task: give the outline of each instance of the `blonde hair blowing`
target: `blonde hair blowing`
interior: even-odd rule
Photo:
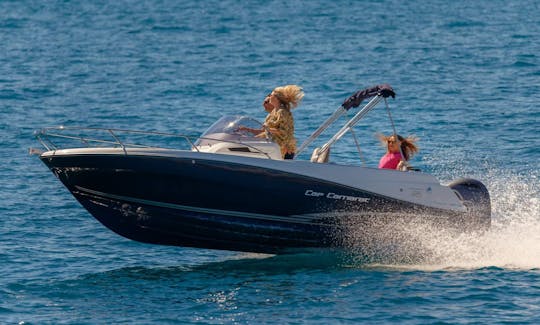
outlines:
[[[287,86],[276,87],[273,91],[274,94],[287,109],[292,109],[298,106],[300,102],[304,96],[304,93],[302,88],[296,85],[285,85]]]

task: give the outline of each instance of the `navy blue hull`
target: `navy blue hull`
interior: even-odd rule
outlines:
[[[338,235],[347,220],[371,217],[397,211],[404,215],[432,214],[456,219],[458,215],[435,209],[426,209],[404,202],[378,196],[341,185],[317,179],[260,167],[209,160],[148,156],[89,155],[84,156],[65,155],[41,158],[45,163],[90,213],[104,225],[120,235],[134,240],[148,243],[268,253],[277,253],[292,249],[331,247],[338,247],[343,245]],[[314,189],[318,191],[365,199],[359,202],[347,200],[313,200],[309,191]]]
[[[331,236],[324,236],[325,230],[319,226],[307,225],[292,225],[288,223],[233,217],[225,215],[202,213],[179,209],[161,208],[150,205],[129,203],[101,198],[75,191],[74,195],[85,208],[102,223],[115,232],[127,238],[142,242],[156,244],[255,252],[268,253],[277,253],[289,248],[326,247],[331,245]]]

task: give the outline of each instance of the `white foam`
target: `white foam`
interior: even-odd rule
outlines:
[[[534,175],[530,175],[526,178],[517,176],[507,175],[497,172],[486,176],[482,181],[486,184],[491,195],[492,207],[492,225],[489,231],[481,233],[459,233],[438,229],[425,225],[410,226],[406,229],[401,229],[399,234],[384,234],[400,241],[399,250],[392,256],[385,256],[378,265],[388,267],[427,270],[425,271],[460,269],[475,269],[493,267],[509,269],[540,269],[540,203],[538,178]]]

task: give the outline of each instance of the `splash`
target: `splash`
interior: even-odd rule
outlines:
[[[354,245],[362,245],[369,248],[353,258],[356,262],[365,265],[366,257],[370,265],[399,268],[406,268],[426,270],[471,269],[494,267],[509,269],[540,269],[540,193],[537,175],[528,175],[527,178],[503,174],[499,172],[491,172],[482,178],[490,191],[492,204],[492,225],[488,231],[480,232],[459,233],[445,229],[439,229],[429,225],[417,223],[401,227],[394,227],[382,231],[376,239],[380,241],[376,246],[363,242],[359,233],[349,233],[354,253]]]

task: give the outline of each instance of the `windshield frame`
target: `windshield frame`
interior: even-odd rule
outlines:
[[[263,130],[265,128],[263,124],[254,118],[242,115],[225,115],[212,124],[207,130],[202,133],[195,143],[195,146],[211,145],[218,142],[237,142],[241,143],[246,142],[274,142],[268,137],[258,137],[253,133],[243,130],[238,130],[241,126],[250,128]]]

